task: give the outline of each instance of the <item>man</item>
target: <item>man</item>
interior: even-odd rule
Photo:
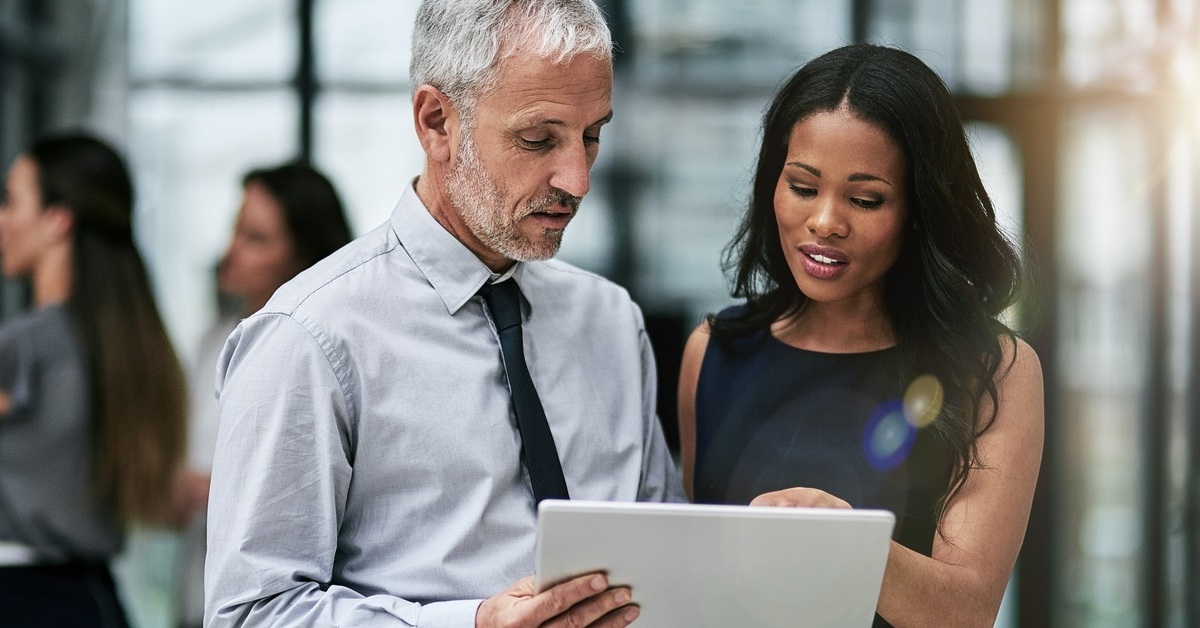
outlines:
[[[684,498],[655,413],[655,369],[640,312],[623,289],[590,274],[550,259],[588,186],[602,127],[611,117],[611,41],[602,16],[591,0],[428,0],[419,8],[413,42],[414,125],[427,158],[424,172],[402,196],[390,220],[291,281],[231,335],[218,366],[220,422],[211,496],[206,611],[210,625],[535,626],[544,624],[626,626],[638,615],[627,588],[609,588],[603,575],[585,575],[535,595],[531,580],[538,485],[527,468],[540,451],[526,442],[512,367],[527,362],[569,495],[581,499],[676,501]],[[478,294],[508,282],[518,287],[525,361],[502,350],[496,306]]]

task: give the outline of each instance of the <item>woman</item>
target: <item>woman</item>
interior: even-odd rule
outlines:
[[[330,181],[322,174],[311,167],[300,163],[289,163],[277,167],[252,170],[243,179],[243,199],[230,245],[219,266],[218,281],[220,292],[240,303],[240,314],[244,317],[260,309],[279,286],[303,270],[332,253],[350,240],[350,231],[339,196]]]
[[[696,502],[819,507],[888,508],[898,516],[877,609],[877,626],[992,626],[1023,537],[1040,463],[1043,423],[1042,378],[1037,356],[999,318],[1015,298],[1019,274],[1018,256],[996,227],[995,213],[974,164],[954,102],[942,81],[916,57],[892,48],[856,44],[829,52],[802,67],[779,89],[766,114],[749,208],[726,256],[735,295],[746,302],[710,317],[687,341],[680,382],[680,425],[685,488]]]
[[[156,307],[132,231],[133,190],[125,163],[108,145],[84,134],[43,139],[17,158],[8,174],[0,214],[0,258],[5,276],[30,278],[34,308],[0,328],[0,512],[0,618],[17,625],[126,626],[107,563],[121,549],[124,529],[133,521],[163,522],[172,514],[172,486],[184,446],[185,387],[181,371]]]
[[[221,317],[205,336],[191,377],[192,403],[190,418],[189,464],[185,488],[192,515],[186,534],[180,606],[181,626],[200,626],[203,621],[203,568],[205,552],[205,513],[216,432],[215,375],[217,358],[226,338],[241,319],[260,309],[280,285],[350,241],[350,231],[339,196],[327,177],[309,166],[295,162],[275,167],[252,170],[243,179],[243,199],[229,246],[218,267],[217,287],[223,298],[231,301],[237,315]]]

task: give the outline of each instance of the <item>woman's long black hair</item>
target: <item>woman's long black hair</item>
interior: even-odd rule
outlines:
[[[122,158],[105,142],[84,133],[49,137],[34,144],[26,153],[36,165],[43,206],[59,205],[69,210],[74,218],[71,290],[66,305],[84,346],[92,390],[91,408],[94,419],[95,465],[97,487],[123,524],[134,520],[158,522],[168,518],[176,474],[184,451],[186,394],[183,374],[152,294],[149,278],[133,239],[133,189],[129,173]]]
[[[797,286],[782,250],[773,201],[794,125],[812,114],[846,107],[854,115],[883,129],[901,149],[907,163],[908,217],[899,259],[884,278],[884,308],[894,329],[901,360],[901,379],[929,372],[942,382],[946,401],[933,425],[945,442],[954,463],[950,485],[938,505],[939,513],[961,488],[977,462],[976,441],[995,422],[997,403],[996,375],[1005,359],[1002,343],[1015,344],[1015,333],[998,318],[1016,298],[1021,272],[1019,256],[997,226],[995,212],[976,168],[957,108],[944,82],[917,57],[896,48],[859,44],[836,49],[802,66],[778,91],[763,118],[762,141],[748,209],[725,254],[724,266],[733,283],[732,296],[746,299],[746,307],[736,316],[708,319],[714,335],[737,335],[768,328],[774,321],[802,310],[809,301]],[[990,413],[980,412],[985,395],[990,402]]]

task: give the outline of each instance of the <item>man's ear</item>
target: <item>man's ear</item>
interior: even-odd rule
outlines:
[[[459,122],[458,112],[444,93],[430,85],[426,84],[417,88],[413,100],[413,109],[415,130],[425,153],[431,161],[446,162],[450,160],[452,147],[456,145]]]

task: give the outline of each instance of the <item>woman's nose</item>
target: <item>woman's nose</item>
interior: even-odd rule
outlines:
[[[818,197],[813,213],[809,217],[807,224],[809,231],[820,238],[845,237],[848,233],[848,227],[837,199],[830,196]]]

